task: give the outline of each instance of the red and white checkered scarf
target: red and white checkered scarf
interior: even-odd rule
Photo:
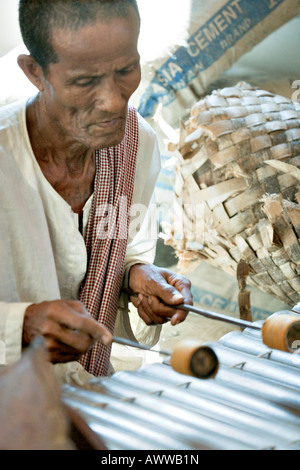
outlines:
[[[84,304],[89,312],[98,322],[103,324],[113,335],[123,274],[125,255],[127,246],[129,222],[129,210],[132,203],[132,197],[134,184],[139,133],[137,112],[133,107],[129,107],[128,112],[125,136],[122,142],[118,146],[96,151],[96,171],[94,195],[85,238],[88,257],[88,265],[86,277],[81,289],[80,299]],[[87,371],[95,376],[107,375],[109,367],[111,348],[98,343],[79,360]]]

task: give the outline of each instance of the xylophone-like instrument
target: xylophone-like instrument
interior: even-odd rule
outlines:
[[[180,373],[171,365],[172,355],[163,362],[144,366],[136,371],[120,371],[107,378],[101,377],[93,379],[87,386],[79,387],[65,385],[62,389],[62,400],[70,407],[77,410],[95,433],[99,435],[109,450],[175,450],[190,451],[206,449],[219,450],[260,450],[264,449],[285,450],[300,450],[300,359],[297,347],[300,343],[295,335],[293,343],[294,352],[270,348],[262,341],[262,330],[265,322],[254,322],[252,327],[247,327],[241,331],[232,331],[216,342],[208,342],[201,346],[212,350],[218,358],[218,368],[217,373],[204,380],[194,376]],[[296,311],[295,316],[300,321]]]

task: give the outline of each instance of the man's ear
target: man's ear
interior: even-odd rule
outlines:
[[[44,89],[44,73],[42,68],[34,59],[31,55],[21,54],[17,60],[19,66],[32,84],[38,88],[41,93]]]

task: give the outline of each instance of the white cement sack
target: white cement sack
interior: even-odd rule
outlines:
[[[143,117],[150,118],[154,115],[157,105],[162,103],[164,119],[171,125],[177,125],[179,118],[184,117],[187,109],[206,91],[207,87],[234,64],[236,60],[285,23],[300,13],[300,0],[157,0],[138,0],[142,21],[142,33],[140,46],[143,78],[139,91],[134,95],[134,104],[138,104],[139,111]],[[164,24],[163,30],[160,19],[156,22],[156,17],[163,18]],[[165,39],[161,38],[164,31]]]

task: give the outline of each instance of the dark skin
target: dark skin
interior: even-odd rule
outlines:
[[[74,212],[80,215],[86,202],[93,193],[95,174],[95,150],[117,145],[124,139],[128,101],[140,82],[140,65],[137,44],[139,33],[139,19],[133,8],[126,18],[111,18],[105,23],[98,21],[77,31],[54,30],[52,42],[59,59],[58,63],[50,64],[46,73],[31,56],[21,55],[17,61],[25,74],[38,89],[38,94],[29,104],[27,110],[27,125],[33,152],[45,177],[57,192],[71,207]],[[112,335],[92,318],[80,301],[56,301],[31,305],[26,311],[23,329],[23,344],[27,347],[38,334],[44,336],[50,362],[56,363],[76,360],[98,341],[108,344],[112,343]],[[163,269],[137,264],[130,269],[129,286],[136,294],[130,298],[146,324],[156,323],[162,324],[170,317],[173,325],[185,320],[186,312],[165,306],[164,303],[176,306],[181,303],[192,303],[189,280]]]
[[[39,164],[42,170],[44,175],[53,187],[70,206],[75,213],[82,215],[83,208],[86,202],[94,192],[95,165],[94,152],[81,161],[79,161],[77,167],[74,162],[65,161],[62,165],[60,162],[49,165],[49,163],[43,159],[37,158]]]
[[[190,289],[191,285],[189,280],[167,269],[161,268],[151,265],[141,265],[137,264],[130,269],[129,287],[138,294],[129,298],[138,310],[140,317],[144,320],[147,325],[156,324],[162,324],[170,319],[172,325],[175,325],[183,321],[186,317],[187,313],[175,307],[181,303],[185,303],[192,304],[192,295]]]

